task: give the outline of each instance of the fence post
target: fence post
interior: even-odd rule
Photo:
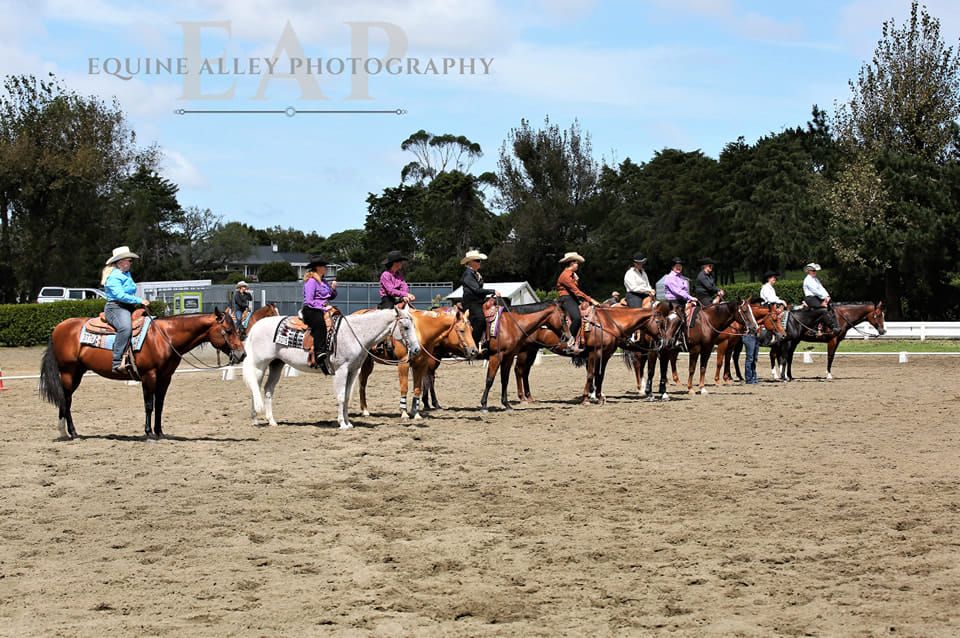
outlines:
[[[924,343],[926,336],[926,327],[924,322],[920,322],[920,341]]]

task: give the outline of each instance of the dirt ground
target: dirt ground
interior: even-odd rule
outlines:
[[[177,375],[168,396],[165,427],[169,440],[144,442],[139,388],[88,377],[74,401],[79,441],[57,441],[56,411],[36,398],[36,381],[9,382],[0,400],[0,634],[12,636],[190,635],[485,636],[629,635],[738,636],[956,636],[960,631],[960,378],[957,358],[915,356],[905,365],[894,358],[839,357],[830,383],[823,379],[822,360],[795,368],[802,378],[790,384],[733,385],[663,404],[640,403],[624,366],[610,364],[606,406],[574,405],[584,374],[556,357],[534,368],[532,384],[539,403],[510,412],[478,413],[482,367],[458,365],[443,367],[437,386],[447,408],[414,425],[399,423],[395,371],[379,367],[371,381],[372,418],[356,417],[353,431],[337,431],[331,381],[313,375],[282,379],[276,402],[277,428],[251,426],[243,381],[225,382],[212,373]],[[40,349],[0,349],[0,364],[7,375],[38,370]]]

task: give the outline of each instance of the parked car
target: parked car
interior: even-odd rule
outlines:
[[[42,288],[37,299],[37,303],[48,303],[67,300],[77,300],[105,298],[105,293],[101,290],[89,288],[72,288],[52,286]]]

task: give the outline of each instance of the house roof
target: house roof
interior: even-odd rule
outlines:
[[[255,246],[252,251],[247,257],[240,259],[231,261],[230,264],[251,265],[265,264],[280,261],[285,261],[291,264],[305,264],[310,261],[311,255],[307,253],[297,252],[274,252],[271,245],[263,245],[259,246]]]
[[[499,282],[497,283],[485,281],[483,285],[488,289],[494,289],[500,292],[502,296],[506,297],[513,300],[518,299],[517,295],[519,294],[535,300],[539,300],[534,290],[528,282]],[[462,285],[445,298],[450,299],[461,299],[463,291]]]

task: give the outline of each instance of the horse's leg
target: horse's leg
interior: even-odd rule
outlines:
[[[438,362],[432,362],[425,379],[428,398],[431,404],[432,409],[440,410],[443,409],[438,399],[436,392],[436,386],[435,382],[436,376],[436,371],[439,366]]]
[[[348,416],[346,410],[346,393],[350,371],[349,366],[346,362],[336,370],[334,374],[334,384],[338,405],[338,412],[337,417],[340,429],[347,429],[352,427],[348,420]]]
[[[593,362],[594,358],[592,352],[588,352],[585,366],[586,372],[586,378],[583,393],[580,404],[582,405],[586,405],[594,394],[594,366]]]
[[[359,376],[360,388],[359,386],[360,406],[363,417],[369,417],[370,413],[368,409],[366,391],[368,379],[374,368],[374,362],[371,356],[367,356],[362,364]]]
[[[145,419],[145,424],[144,429],[146,438],[149,439],[153,437],[152,424],[152,416],[155,404],[156,378],[156,371],[151,371],[142,375],[141,383],[144,403]]]
[[[505,353],[502,358],[500,365],[501,385],[501,403],[506,411],[514,410],[510,404],[507,396],[511,369],[516,355],[512,353]]]
[[[514,370],[515,379],[518,399],[521,404],[527,402],[527,398],[525,393],[523,380],[524,372],[526,368],[528,360],[528,351],[525,349],[521,349],[517,354],[515,359]]]
[[[715,376],[715,385],[723,385],[729,378],[729,364],[727,359],[728,345],[728,340],[724,339],[717,344],[717,350]],[[721,381],[721,368],[725,362],[726,366],[724,372],[723,381]]]
[[[695,348],[691,342],[688,349],[688,394],[695,394],[692,387],[693,383],[693,379],[699,356],[699,348],[696,348],[696,352],[694,352]]]
[[[411,366],[413,374],[414,388],[414,393],[412,407],[412,415],[415,420],[422,420],[422,416],[420,413],[420,404],[423,397],[423,380],[426,375],[426,365],[421,361],[415,361]]]
[[[163,438],[164,434],[162,427],[162,415],[165,397],[171,381],[174,369],[167,371],[157,371],[156,376],[156,384],[154,401],[155,403],[154,428],[154,434],[157,439]]]
[[[833,380],[832,369],[832,364],[840,341],[835,337],[828,342],[827,363],[827,369],[826,380]]]
[[[346,428],[352,428],[353,424],[349,420],[349,403],[355,383],[359,374],[360,365],[346,365],[347,373],[344,391],[343,408],[342,410],[344,419],[346,423]],[[341,423],[341,428],[345,427]]]
[[[540,351],[540,346],[535,346],[529,351],[526,364],[524,367],[522,378],[524,395],[527,402],[535,402],[535,399],[533,398],[530,384],[530,375]]]
[[[485,385],[481,400],[481,412],[487,413],[488,409],[487,405],[489,393],[500,365],[500,353],[492,350],[489,356],[486,374]]]
[[[779,346],[775,345],[770,348],[769,356],[771,369],[771,377],[775,380],[779,380],[778,366],[779,362]]]
[[[678,375],[677,362],[679,354],[679,349],[675,349],[671,351],[670,361],[672,374],[672,380],[674,384],[680,384],[680,379]]]
[[[64,389],[64,399],[63,404],[59,409],[59,426],[62,436],[66,438],[73,439],[77,436],[72,416],[72,396],[80,384],[85,370],[78,365],[68,372],[61,372],[60,377],[61,383]]]
[[[599,374],[596,375],[596,394],[598,403],[602,406],[605,402],[605,397],[602,390],[607,364],[608,364],[610,355],[605,350],[598,354],[599,359],[598,364]]]
[[[269,365],[267,377],[264,387],[264,406],[265,416],[270,426],[276,426],[278,425],[274,417],[272,407],[272,403],[276,388],[281,378],[284,365],[283,361],[279,360],[274,360]]]
[[[245,358],[242,364],[242,369],[243,379],[251,394],[251,418],[254,426],[259,425],[258,416],[263,414],[264,408],[264,400],[261,391],[261,385],[264,372],[264,368],[257,362],[252,354],[248,354]]]
[[[667,389],[668,373],[668,365],[671,359],[671,351],[661,352],[659,358],[660,378],[658,392],[662,401],[669,401],[670,399]]]
[[[407,396],[409,388],[409,363],[399,363],[397,367],[398,373],[400,393],[400,418],[404,420],[410,417],[407,411]]]
[[[645,364],[647,368],[646,375],[646,382],[643,391],[643,395],[649,400],[653,400],[653,392],[652,388],[653,382],[654,372],[656,368],[658,360],[664,358],[665,354],[663,351],[659,352],[651,351],[644,358],[646,359],[645,363],[641,358],[641,365]]]
[[[790,381],[793,381],[792,372],[792,362],[795,351],[801,341],[798,339],[793,341],[788,345],[784,363],[785,369],[784,378]]]
[[[707,391],[705,387],[705,382],[706,372],[709,362],[712,350],[712,346],[708,345],[707,347],[702,349],[699,357],[700,363],[699,390],[701,395],[706,395]]]
[[[741,337],[732,349],[732,356],[728,358],[727,366],[726,370],[729,377],[730,360],[731,358],[735,371],[737,381],[743,381],[744,377],[741,371],[739,360],[740,355],[743,350],[743,342]]]

